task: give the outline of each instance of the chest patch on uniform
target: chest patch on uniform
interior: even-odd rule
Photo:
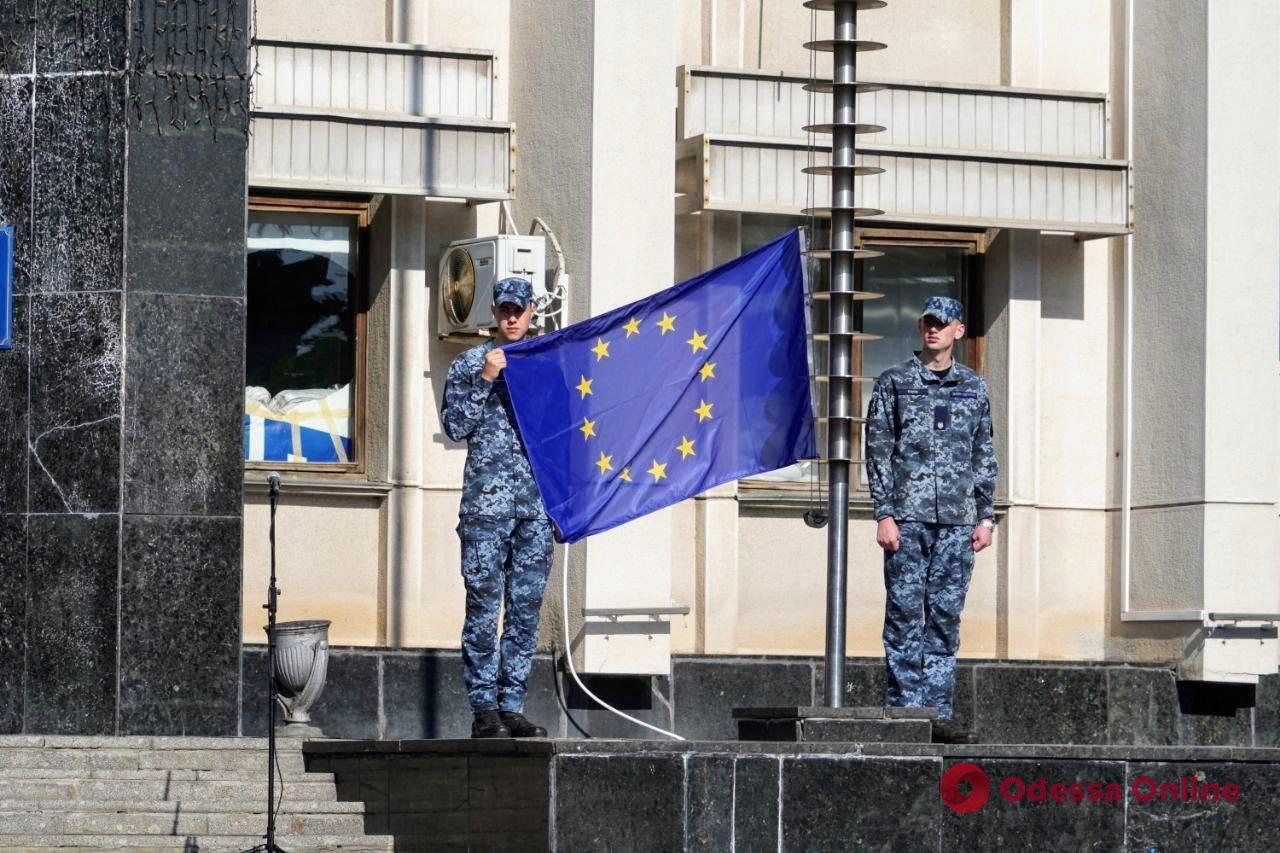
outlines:
[[[977,392],[967,391],[954,391],[949,395],[954,399],[977,399],[978,396]]]
[[[900,396],[924,396],[928,394],[928,390],[923,388],[916,389],[895,389],[895,395]]]

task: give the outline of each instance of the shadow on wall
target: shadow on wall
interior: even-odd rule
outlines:
[[[1042,235],[1040,239],[1041,253],[1041,317],[1046,319],[1085,320],[1084,299],[1084,243],[1069,235]]]

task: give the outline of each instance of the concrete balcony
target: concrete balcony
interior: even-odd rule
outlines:
[[[1106,96],[1091,93],[885,81],[881,90],[858,95],[858,121],[885,126],[882,132],[859,135],[860,165],[883,167],[884,173],[858,179],[856,204],[886,211],[878,221],[944,226],[1021,228],[1098,235],[1124,234],[1130,229],[1128,164],[1106,157]],[[802,168],[829,164],[829,137],[807,135],[801,127],[830,121],[831,95],[803,91],[806,78],[702,67],[681,67],[679,74],[677,191],[679,212],[706,210],[799,214],[804,207],[829,205],[829,182],[820,176],[811,181]]]
[[[515,130],[512,124],[493,120],[493,53],[484,51],[389,43],[294,42],[260,39],[253,46],[256,65],[249,161],[249,182],[252,187],[371,192],[483,200],[508,198],[514,187]]]

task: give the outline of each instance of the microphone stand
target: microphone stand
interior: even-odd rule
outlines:
[[[268,477],[270,508],[269,532],[270,552],[270,575],[267,602],[264,606],[268,615],[268,641],[267,670],[269,711],[268,716],[268,805],[265,843],[252,848],[246,853],[287,853],[275,841],[275,778],[276,756],[276,716],[277,694],[274,676],[274,666],[276,643],[275,629],[279,591],[277,586],[275,537],[276,513],[280,490],[281,478],[278,472],[271,472]]]

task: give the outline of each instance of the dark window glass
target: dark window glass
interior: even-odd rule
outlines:
[[[245,457],[247,461],[342,464],[354,462],[356,351],[355,270],[358,217],[347,214],[269,211],[250,211],[247,252],[247,350],[245,404]]]
[[[868,245],[873,249],[884,252],[884,256],[863,261],[862,289],[884,294],[884,298],[862,302],[862,331],[882,335],[884,339],[866,344],[863,348],[863,373],[875,376],[887,369],[910,358],[921,346],[916,323],[925,300],[931,296],[945,296],[964,301],[967,255],[965,249],[955,248],[890,245]],[[955,360],[965,362],[965,341],[961,338],[954,351]]]

